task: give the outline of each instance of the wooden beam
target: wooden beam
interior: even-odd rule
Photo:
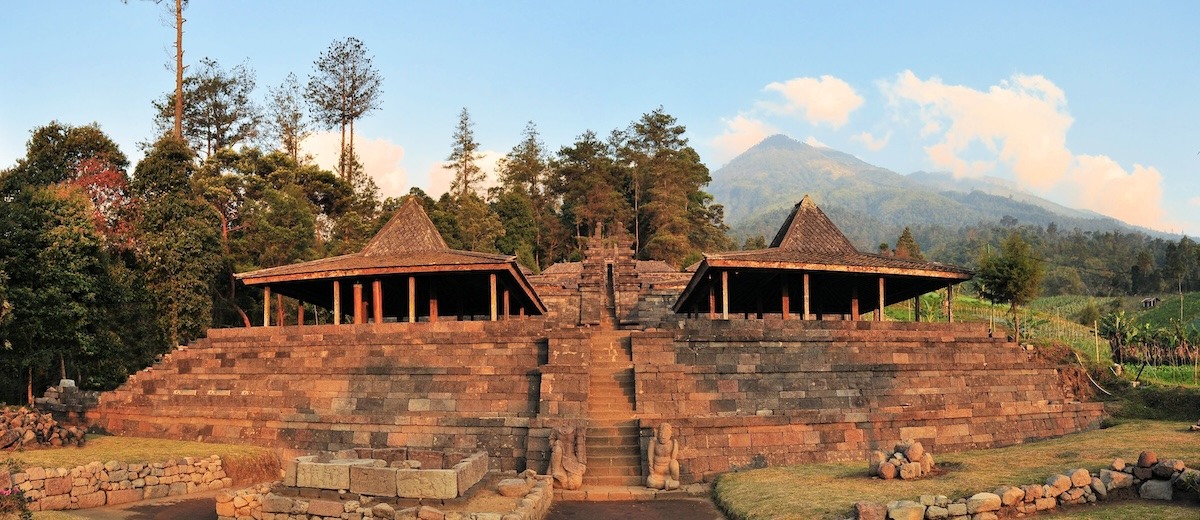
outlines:
[[[879,277],[878,282],[878,309],[876,313],[875,321],[883,321],[885,302],[885,277]]]
[[[271,290],[269,286],[264,288],[264,296],[263,319],[263,326],[268,328],[271,324]]]
[[[811,312],[810,301],[810,276],[807,272],[803,274],[803,320],[809,320]]]
[[[852,285],[851,290],[851,321],[857,321],[860,319],[860,315],[859,310],[860,310],[859,301],[858,289],[857,285]]]
[[[430,312],[429,319],[431,323],[437,321],[438,313],[438,306],[437,289],[432,277],[429,280],[429,308]]]
[[[372,295],[373,317],[375,323],[383,323],[383,298],[382,281],[379,279],[375,279],[372,284]]]
[[[491,273],[489,276],[490,292],[490,317],[491,321],[497,321],[498,308],[497,299],[497,277],[495,273]]]
[[[787,273],[784,273],[782,277],[783,278],[782,285],[782,317],[784,320],[788,320],[790,316],[790,292]]]
[[[340,296],[340,281],[336,280],[333,280],[333,325],[340,325],[342,318]]]
[[[414,276],[408,276],[408,321],[414,324],[417,320],[416,297],[416,280]]]
[[[355,325],[364,323],[365,318],[363,310],[363,288],[362,284],[357,282],[353,284],[354,310],[354,318],[353,322]]]

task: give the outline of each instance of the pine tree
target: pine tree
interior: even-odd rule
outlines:
[[[896,243],[895,256],[900,258],[904,258],[916,260],[924,260],[919,246],[913,237],[909,227],[906,226],[903,230]]]
[[[335,40],[314,63],[315,74],[310,76],[304,96],[311,106],[314,119],[326,129],[340,128],[341,140],[338,174],[345,180],[350,180],[354,151],[354,122],[372,111],[379,109],[382,102],[382,76],[374,67],[365,45],[358,38],[350,37],[344,40]],[[349,147],[346,140],[347,129],[350,135]]]
[[[1003,243],[999,254],[985,253],[978,264],[977,281],[981,294],[991,301],[1009,303],[1014,322],[1017,341],[1020,339],[1019,308],[1036,298],[1040,291],[1045,269],[1043,262],[1034,257],[1031,246],[1014,230]]]
[[[451,186],[451,192],[457,198],[461,200],[469,194],[476,194],[479,184],[485,180],[485,174],[476,162],[483,156],[479,149],[479,143],[475,141],[472,128],[474,124],[471,120],[468,110],[465,106],[460,112],[459,121],[453,136],[453,145],[451,154],[447,158],[448,163],[443,166],[453,171],[454,175]]]

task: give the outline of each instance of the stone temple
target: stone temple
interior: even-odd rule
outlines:
[[[410,199],[360,253],[242,273],[240,280],[264,291],[263,327],[210,330],[205,338],[176,350],[102,398],[86,419],[111,433],[263,445],[294,453],[363,448],[406,448],[410,454],[488,452],[493,469],[546,472],[554,429],[573,426],[587,442],[585,485],[640,485],[648,474],[644,453],[659,423],[670,422],[677,438],[680,481],[694,483],[734,469],[833,460],[864,460],[871,450],[913,438],[936,452],[1003,446],[1097,427],[1102,405],[1073,401],[1055,367],[1038,362],[1014,343],[990,336],[985,324],[884,321],[880,308],[969,280],[971,272],[957,267],[858,252],[808,196],[792,210],[768,249],[708,254],[685,273],[660,262],[634,259],[631,239],[621,233],[587,237],[583,261],[557,264],[534,276],[509,256],[450,250],[415,199]],[[304,306],[327,309],[319,325]],[[285,296],[296,311],[283,314]]]

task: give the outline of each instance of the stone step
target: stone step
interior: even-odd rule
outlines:
[[[620,476],[641,476],[640,459],[636,457],[619,459],[622,461],[620,465],[610,465],[603,461],[595,459],[589,455],[585,479],[588,475],[595,477]],[[626,464],[625,460],[632,460],[632,463]]]
[[[587,455],[590,462],[594,458],[604,459],[606,458],[616,460],[630,458],[634,459],[632,463],[635,464],[640,463],[641,453],[640,446],[636,445],[593,445],[592,439],[588,439]]]
[[[639,439],[635,437],[625,436],[596,436],[588,435],[587,440],[587,449],[589,453],[595,448],[629,448],[640,449]]]
[[[639,487],[644,486],[645,480],[643,476],[599,477],[590,477],[585,473],[584,480],[584,484],[588,486],[620,486]]]

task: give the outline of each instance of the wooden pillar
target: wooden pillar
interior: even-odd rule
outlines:
[[[429,307],[430,313],[429,320],[431,323],[437,321],[438,311],[437,289],[432,279],[429,280]]]
[[[915,310],[914,322],[921,322],[921,312],[920,295],[917,295],[914,299],[914,312]]]
[[[304,326],[304,306],[303,302],[298,302],[297,311],[297,326]]]
[[[408,276],[408,321],[413,324],[417,321],[416,298],[416,281],[414,276]]]
[[[284,326],[284,312],[282,296],[281,294],[276,294],[276,301],[277,307],[276,311],[277,319],[277,326]]]
[[[953,289],[953,285],[949,285],[951,286],[947,286],[947,317],[949,324],[954,322],[953,310],[954,294]]]
[[[340,325],[342,317],[340,298],[340,282],[334,279],[333,284],[333,325]]]
[[[526,316],[525,312],[525,308],[523,305],[519,307],[518,312],[519,318],[523,320]]]
[[[859,298],[857,285],[853,285],[851,288],[851,321],[858,321],[860,318],[860,313]]]
[[[509,290],[506,286],[503,290],[503,310],[504,320],[508,322],[510,315],[510,294]]]
[[[782,291],[782,317],[784,320],[788,320],[790,316],[790,291],[787,274],[783,274]]]
[[[271,291],[270,287],[264,287],[264,296],[263,319],[263,326],[268,328],[271,324]]]
[[[880,277],[878,281],[878,309],[876,313],[875,321],[883,321],[885,302],[885,281],[884,277]]]
[[[379,279],[375,279],[372,284],[372,296],[373,316],[375,323],[383,323],[383,298],[382,281]]]
[[[353,286],[354,308],[354,317],[353,322],[355,325],[364,323],[365,318],[363,310],[363,284],[355,282]]]
[[[490,317],[491,321],[497,321],[498,308],[497,299],[497,277],[495,273],[489,274],[490,294]]]
[[[810,307],[810,276],[807,272],[803,274],[803,319],[806,320],[810,319],[811,310]]]
[[[727,320],[729,319],[729,271],[722,271],[722,319]]]

